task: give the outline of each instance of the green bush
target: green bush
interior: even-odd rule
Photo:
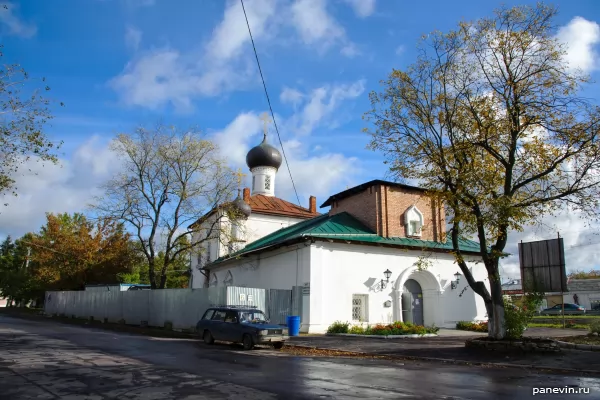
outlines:
[[[373,326],[364,327],[359,325],[351,326],[347,323],[336,321],[328,328],[327,333],[346,333],[364,335],[379,335],[383,336],[392,335],[408,335],[415,334],[419,335],[430,334],[435,334],[439,331],[439,327],[433,326],[427,327],[410,323],[406,323],[398,321],[390,324],[377,324]]]
[[[478,323],[466,321],[459,321],[456,325],[456,329],[458,330],[462,330],[480,332],[488,332],[488,322],[478,322]]]
[[[590,334],[595,334],[600,336],[600,321],[592,321],[589,326]]]
[[[327,332],[328,333],[348,333],[350,324],[347,322],[335,321],[333,324],[328,327]]]
[[[365,328],[357,325],[355,326],[350,327],[348,333],[353,334],[365,334]]]
[[[540,305],[542,300],[542,295],[535,293],[528,293],[522,297],[519,304],[515,304],[507,299],[504,300],[506,337],[508,339],[517,339],[522,337],[525,330],[531,321]]]

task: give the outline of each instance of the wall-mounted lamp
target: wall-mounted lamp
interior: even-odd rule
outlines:
[[[456,289],[459,283],[460,278],[461,274],[458,272],[454,274],[454,275],[456,279],[457,280],[451,281],[451,288],[452,290]]]
[[[377,283],[375,287],[379,290],[384,290],[389,282],[389,279],[392,273],[389,269],[386,269],[386,271],[384,271],[385,281],[383,279],[378,283]]]

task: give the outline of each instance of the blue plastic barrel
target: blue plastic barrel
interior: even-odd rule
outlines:
[[[300,331],[300,316],[287,316],[287,320],[288,332],[289,336],[298,336]]]

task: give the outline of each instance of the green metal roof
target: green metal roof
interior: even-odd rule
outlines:
[[[449,251],[454,250],[450,238],[444,243],[432,241],[401,237],[386,238],[378,235],[348,213],[344,212],[332,216],[325,214],[293,225],[274,232],[245,246],[242,250],[215,260],[212,264],[215,264],[250,253],[303,238],[325,239],[351,241],[357,243],[367,243],[410,248]],[[465,239],[459,239],[459,244],[461,251],[473,253],[480,253],[479,243]]]

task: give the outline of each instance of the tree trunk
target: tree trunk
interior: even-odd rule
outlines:
[[[504,304],[502,292],[501,283],[497,273],[495,274],[488,274],[490,282],[491,302],[486,302],[486,309],[488,313],[488,336],[497,340],[504,339],[506,334]]]
[[[155,276],[155,261],[154,259],[150,259],[148,260],[148,264],[149,270],[148,268],[149,275],[149,279],[151,287],[151,289],[157,289],[157,286]]]

